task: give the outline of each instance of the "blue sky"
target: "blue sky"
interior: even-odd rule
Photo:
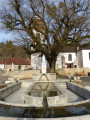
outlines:
[[[0,42],[6,42],[8,40],[12,40],[13,34],[9,32],[5,32],[7,31],[1,29],[1,23],[0,26]],[[0,12],[3,6],[3,4],[5,4],[7,0],[0,0]]]

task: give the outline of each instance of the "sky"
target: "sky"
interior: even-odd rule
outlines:
[[[10,32],[8,32],[4,30],[1,29],[1,22],[0,24],[0,42],[6,42],[8,40],[12,40],[14,36],[14,34]],[[8,1],[6,0],[0,0],[0,12],[3,6],[3,4],[4,4]]]

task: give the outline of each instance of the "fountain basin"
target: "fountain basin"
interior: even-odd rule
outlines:
[[[38,106],[39,107],[43,107],[43,104],[45,95],[46,93],[47,101],[48,106],[59,106],[57,105],[68,103],[68,100],[67,95],[65,90],[61,88],[58,88],[56,84],[55,86],[55,83],[53,83],[49,82],[49,84],[47,90],[45,90],[45,86],[47,86],[47,82],[35,82],[37,83],[33,83],[33,85],[28,87],[28,89],[22,94],[22,98],[21,102],[24,104],[28,104],[32,105],[36,107]],[[39,87],[41,86],[42,88]],[[44,97],[43,95],[44,93]]]
[[[3,116],[16,117],[35,118],[52,118],[52,117],[56,119],[58,117],[67,117],[72,116],[85,115],[90,114],[90,99],[82,101],[71,103],[67,103],[54,106],[55,105],[51,106],[48,106],[48,108],[46,108],[42,106],[40,108],[39,104],[38,106],[36,106],[29,104],[23,104],[9,103],[1,101],[0,102],[0,115]],[[33,89],[33,87],[35,84],[34,82],[31,86]],[[28,92],[27,96],[29,94]],[[38,105],[38,102],[37,103]]]

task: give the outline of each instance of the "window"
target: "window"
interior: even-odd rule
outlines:
[[[90,51],[89,53],[89,61],[90,59]]]
[[[72,61],[72,54],[69,54],[68,57],[68,61]]]

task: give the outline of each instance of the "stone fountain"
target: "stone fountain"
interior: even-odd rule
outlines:
[[[54,73],[46,73],[46,66],[45,61],[45,57],[43,54],[42,63],[42,73],[40,74],[33,74],[32,79],[33,77],[33,81],[21,95],[21,99],[20,97],[21,102],[19,104],[17,103],[10,103],[6,101],[1,101],[0,99],[0,115],[3,116],[26,118],[55,118],[55,120],[60,117],[68,117],[82,115],[86,115],[90,114],[90,90],[88,90],[82,87],[71,83],[72,82],[67,82],[66,84],[68,89],[72,91],[83,98],[85,99],[82,101],[78,101],[70,102],[69,99],[74,96],[72,96],[68,99],[69,96],[67,94],[67,89],[62,88],[61,86],[61,82],[56,80],[56,74]],[[15,83],[15,84],[0,90],[0,97],[6,99],[6,97],[13,93],[15,91],[20,88],[21,83]],[[78,99],[78,96],[77,97]]]

